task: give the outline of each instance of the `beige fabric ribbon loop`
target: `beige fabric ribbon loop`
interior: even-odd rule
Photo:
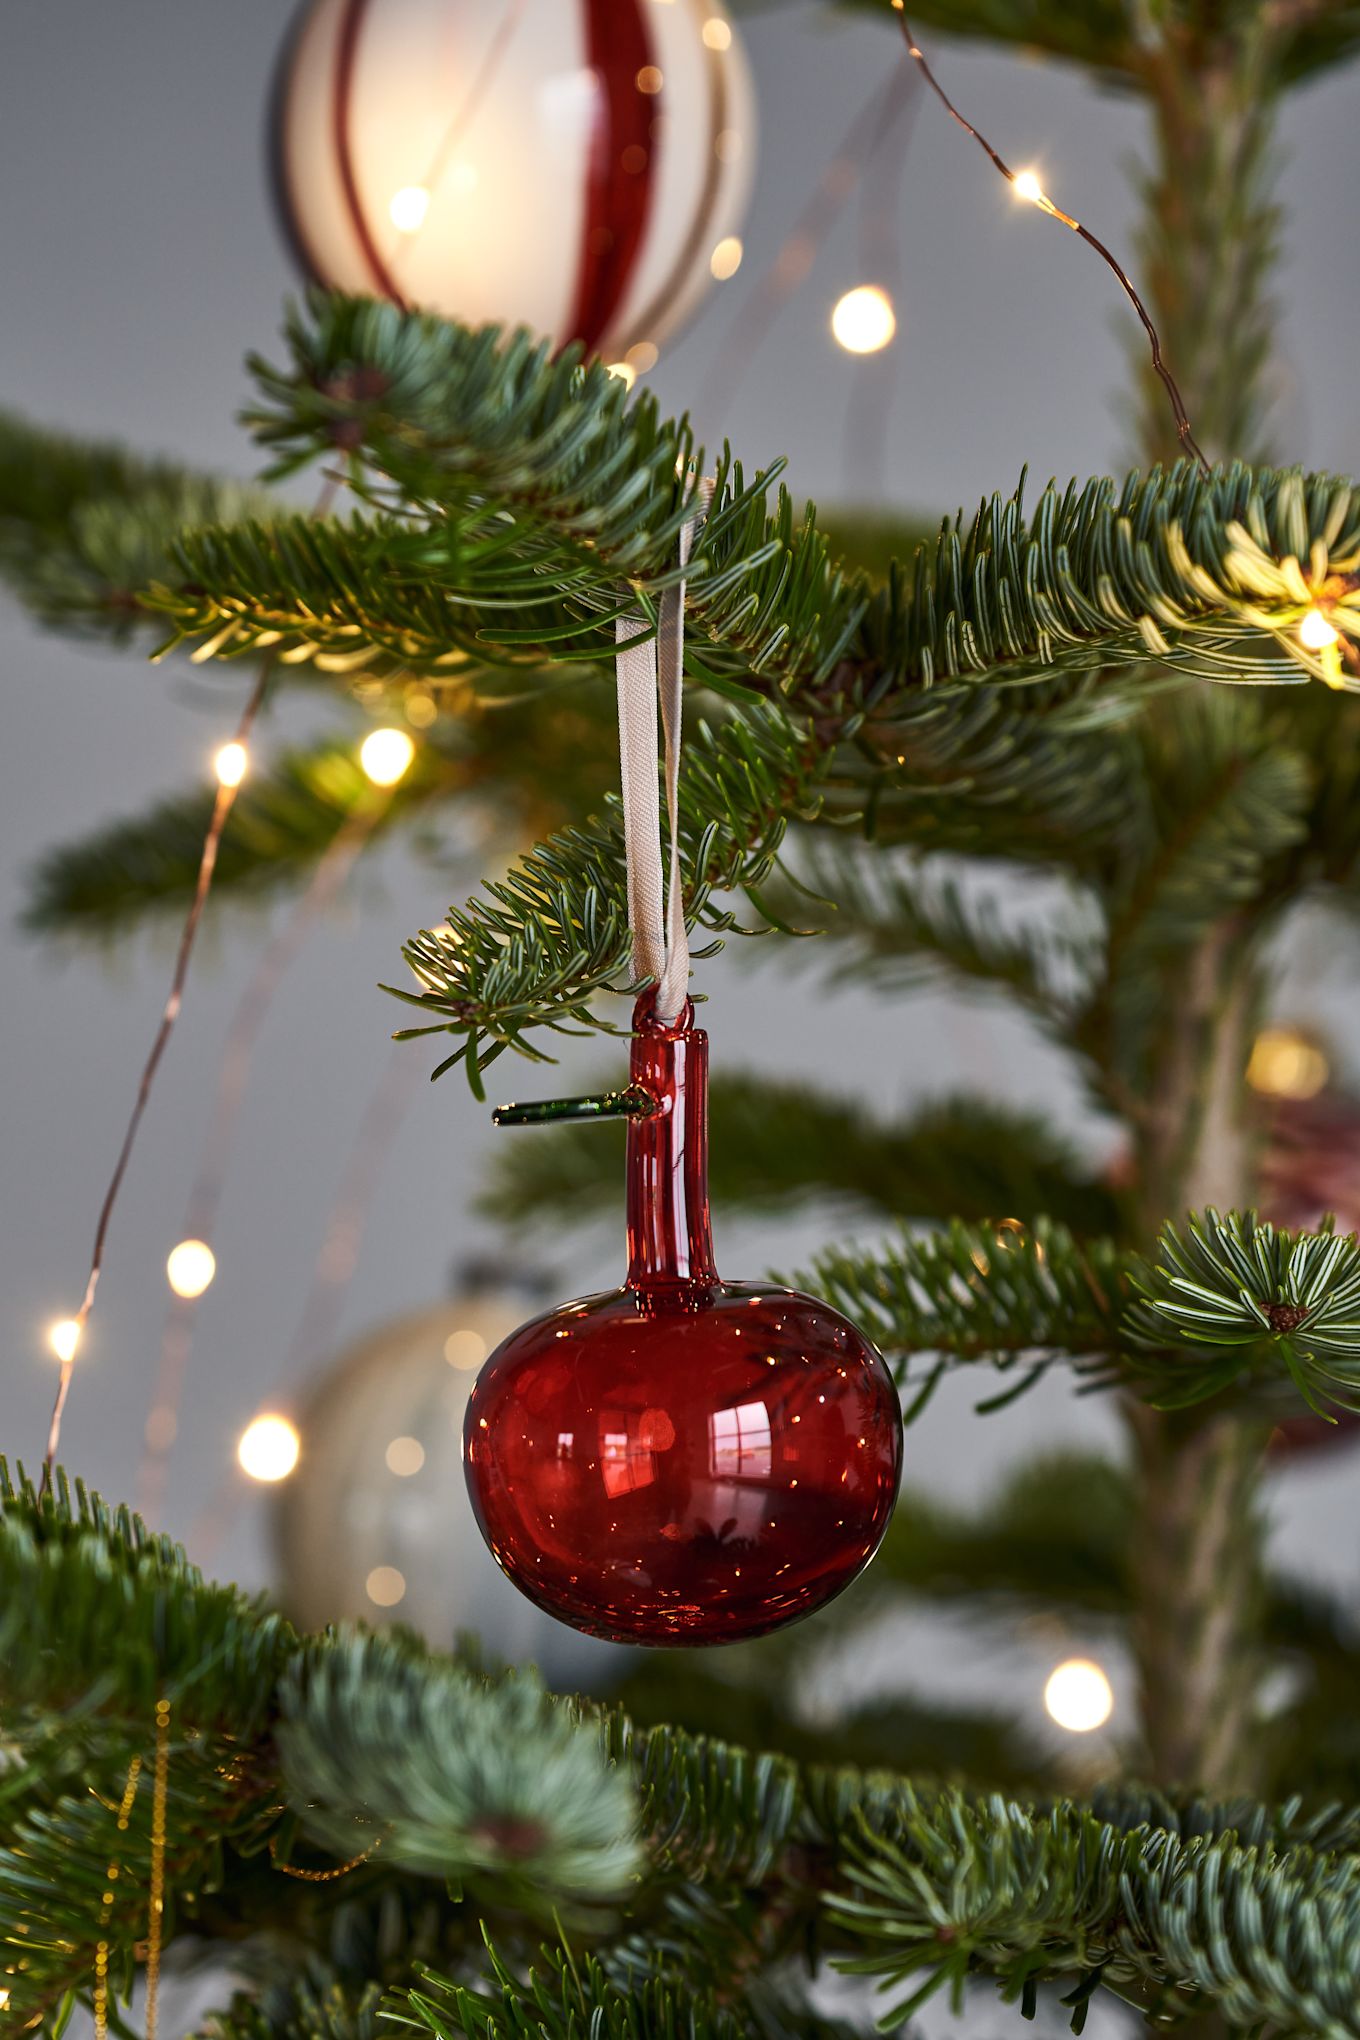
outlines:
[[[707,513],[711,483],[700,485],[701,508],[682,526],[679,541],[680,580],[662,593],[656,637],[637,642],[647,623],[640,615],[620,617],[616,624],[616,673],[629,918],[634,982],[657,981],[655,1016],[668,1024],[678,1016],[688,995],[689,959],[679,848],[678,785],[682,739],[684,580],[695,534]],[[669,887],[664,882],[658,790],[658,701],[664,752],[665,797],[669,828]]]

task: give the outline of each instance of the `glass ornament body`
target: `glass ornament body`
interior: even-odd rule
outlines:
[[[329,287],[426,307],[467,324],[523,325],[561,345],[574,339],[611,362],[643,350],[629,365],[641,371],[711,289],[713,251],[741,231],[753,177],[756,121],[751,78],[740,40],[718,0],[676,6],[628,0],[306,0],[279,61],[270,125],[272,182],[282,223],[303,271]]]
[[[713,1260],[707,1190],[707,1041],[688,1004],[673,1026],[651,1018],[647,993],[635,1011],[630,1083],[656,1100],[656,1111],[629,1121],[627,1179],[628,1276],[616,1291],[563,1305],[521,1327],[490,1356],[469,1398],[463,1438],[472,1507],[494,1557],[530,1600],[578,1629],[619,1642],[679,1646],[747,1640],[812,1613],[850,1583],[873,1556],[893,1510],[902,1462],[898,1393],[879,1354],[846,1319],[819,1300],[771,1285],[723,1283]]]

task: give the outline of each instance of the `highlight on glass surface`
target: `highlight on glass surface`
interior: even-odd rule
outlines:
[[[430,192],[421,185],[407,185],[395,192],[389,202],[389,216],[393,224],[400,232],[408,234],[418,232],[427,217],[430,204]]]
[[[742,261],[744,252],[742,240],[733,234],[725,237],[715,245],[710,258],[710,271],[715,280],[724,281],[735,275]]]

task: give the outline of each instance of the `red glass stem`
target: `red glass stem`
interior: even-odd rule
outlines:
[[[708,1039],[705,1031],[693,1027],[693,1005],[688,1000],[674,1023],[659,1022],[652,1011],[654,994],[648,991],[635,1008],[629,1079],[657,1100],[659,1111],[629,1120],[627,1151],[627,1190],[628,1288],[636,1290],[711,1284],[717,1281],[711,1234],[707,1166],[707,1103]]]

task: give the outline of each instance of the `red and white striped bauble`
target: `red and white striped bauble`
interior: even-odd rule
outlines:
[[[426,306],[472,325],[488,321],[529,327],[562,343],[575,338],[607,358],[649,367],[655,349],[694,308],[713,278],[735,269],[755,151],[754,103],[745,55],[718,0],[313,0],[300,14],[280,67],[273,120],[275,182],[285,222],[305,269],[330,286]]]

